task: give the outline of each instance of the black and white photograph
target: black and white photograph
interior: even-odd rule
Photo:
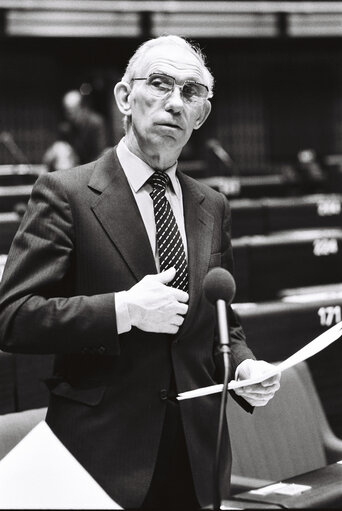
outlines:
[[[184,511],[238,509],[342,509],[342,151],[342,1],[315,0],[0,0],[0,509],[118,509],[156,511]]]

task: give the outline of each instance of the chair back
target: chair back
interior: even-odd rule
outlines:
[[[41,408],[39,409],[35,409],[19,412],[11,413],[3,415],[0,415],[0,460],[14,448],[16,444],[20,442],[38,423],[45,419],[47,408]]]
[[[321,428],[321,419],[325,417],[315,388],[305,362],[287,370],[282,373],[280,390],[276,393],[274,398],[264,407],[255,407],[253,414],[248,414],[230,398],[227,407],[227,415],[231,440],[233,457],[232,474],[268,480],[280,480],[323,467],[328,463],[323,442],[323,434]]]

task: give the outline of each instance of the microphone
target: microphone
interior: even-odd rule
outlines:
[[[216,306],[218,330],[219,332],[219,340],[221,345],[229,345],[229,339],[227,315],[226,305],[230,305],[235,295],[236,289],[236,285],[234,279],[229,271],[219,267],[217,267],[209,271],[204,280],[204,291],[208,301]]]
[[[219,335],[219,350],[222,356],[224,371],[224,381],[220,409],[215,456],[213,468],[213,510],[218,511],[221,509],[220,466],[220,462],[222,447],[223,429],[224,419],[226,414],[227,396],[229,376],[229,336],[227,314],[227,305],[230,305],[234,297],[236,289],[235,281],[230,273],[222,268],[218,267],[209,271],[204,280],[204,292],[209,302],[216,305],[217,320]]]

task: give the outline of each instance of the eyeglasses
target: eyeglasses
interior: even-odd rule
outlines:
[[[166,74],[156,73],[151,73],[148,77],[142,78],[133,78],[132,81],[141,80],[146,80],[146,84],[153,95],[160,97],[164,97],[172,93],[175,87],[176,86],[180,88],[183,99],[189,103],[195,103],[208,98],[209,94],[209,90],[206,85],[193,81],[187,80],[181,85],[177,84],[175,78]]]

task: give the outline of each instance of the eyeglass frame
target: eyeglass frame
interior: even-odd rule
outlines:
[[[155,96],[158,97],[165,97],[173,92],[176,86],[180,88],[182,97],[184,98],[183,91],[184,85],[187,84],[194,84],[199,85],[205,88],[207,91],[208,96],[207,97],[195,96],[195,98],[201,99],[205,100],[209,98],[210,92],[208,86],[199,82],[198,82],[191,80],[185,80],[181,86],[177,83],[175,78],[170,75],[163,73],[153,72],[155,73],[151,73],[146,77],[140,77],[132,78],[131,81],[133,81],[148,80],[151,76],[155,75],[164,76],[172,79],[174,83],[173,82],[173,87],[171,90],[160,96]]]

